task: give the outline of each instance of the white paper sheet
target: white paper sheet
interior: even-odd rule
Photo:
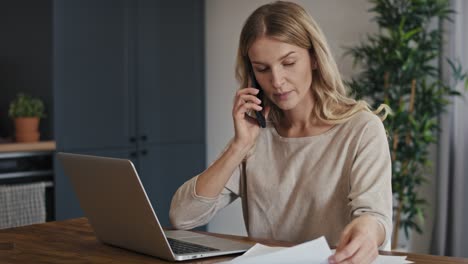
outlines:
[[[236,261],[249,257],[257,256],[278,251],[282,249],[285,249],[285,247],[274,247],[266,246],[262,244],[257,243],[255,245],[242,255],[236,258]]]
[[[405,264],[409,264],[414,262],[406,260],[407,256],[395,256],[379,255],[375,261],[371,264],[400,264],[398,263]],[[335,251],[336,250],[332,250],[333,255]]]
[[[278,264],[285,264],[289,263],[300,264],[327,264],[328,257],[332,254],[324,236],[315,240],[300,244],[296,246],[287,248],[275,247],[269,247],[258,243],[243,255],[228,262],[223,263],[238,264],[257,264],[261,263]]]
[[[286,264],[290,263],[299,264],[327,264],[329,256],[331,256],[336,251],[330,249],[324,237],[319,238],[293,247],[271,247],[260,244],[256,244],[252,248],[242,255],[228,262],[221,262],[224,264],[259,264],[263,263],[274,264]],[[414,263],[406,260],[406,256],[391,256],[379,255],[377,259],[372,264],[399,264]]]

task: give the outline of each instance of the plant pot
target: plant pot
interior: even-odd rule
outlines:
[[[39,121],[40,121],[38,117],[23,117],[19,118],[15,118],[15,140],[18,142],[35,142],[39,141],[40,135],[39,131],[38,133]]]

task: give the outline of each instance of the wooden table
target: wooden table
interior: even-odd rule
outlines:
[[[171,263],[153,257],[140,254],[118,248],[105,245],[96,240],[96,238],[86,218],[80,218],[65,221],[55,222],[8,229],[0,230],[0,263]],[[392,255],[407,255],[409,260],[419,263],[424,263],[428,264],[437,263],[443,263],[447,264],[456,263],[468,263],[468,259],[464,259],[447,257],[406,253],[390,252],[381,252],[381,254]],[[275,246],[291,246],[291,243],[264,240],[218,234],[217,236],[243,241],[254,242],[258,242]],[[191,261],[186,261],[181,263],[193,263],[204,264],[217,262],[231,259],[235,256],[218,257]]]

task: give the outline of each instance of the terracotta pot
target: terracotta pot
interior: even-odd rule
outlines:
[[[18,142],[35,142],[39,141],[39,139],[40,135],[38,131],[39,123],[40,119],[37,117],[23,117],[19,118],[15,118],[15,140]]]

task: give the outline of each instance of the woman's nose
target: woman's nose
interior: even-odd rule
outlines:
[[[284,73],[282,69],[278,69],[272,69],[272,74],[271,78],[272,86],[277,89],[281,88],[283,86],[285,79]]]
[[[280,69],[275,69],[271,71],[271,82],[274,88],[278,89],[282,87],[284,83],[284,72]]]

